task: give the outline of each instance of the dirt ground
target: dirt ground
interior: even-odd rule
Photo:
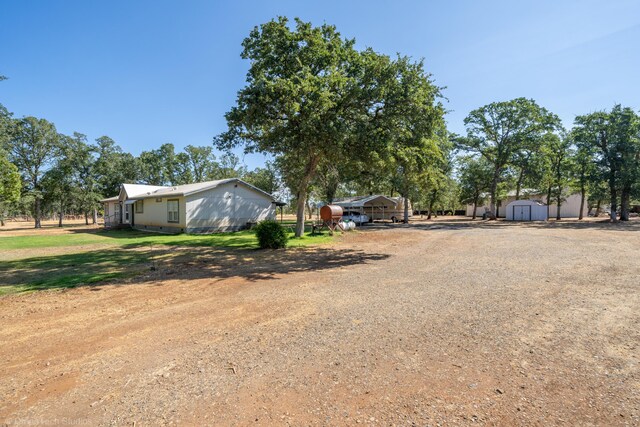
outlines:
[[[640,425],[640,221],[624,224],[567,221],[533,224],[443,219],[404,226],[380,226],[348,235],[332,246],[282,251],[241,251],[202,257],[194,247],[194,258],[126,282],[61,291],[13,295],[0,299],[0,421],[10,425],[461,425]]]
[[[85,225],[84,219],[80,220],[65,220],[62,228],[58,227],[58,221],[42,220],[41,224],[42,228],[40,229],[34,229],[34,221],[7,221],[4,226],[0,227],[0,237],[21,236],[43,234],[62,234],[67,233],[71,230],[97,230],[102,229],[102,223]]]

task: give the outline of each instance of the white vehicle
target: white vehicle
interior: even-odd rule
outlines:
[[[346,210],[343,214],[342,219],[344,221],[352,221],[357,224],[360,225],[367,223],[370,221],[369,216],[364,214],[360,214],[359,212],[347,211]]]

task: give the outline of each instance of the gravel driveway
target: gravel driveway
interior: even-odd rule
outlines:
[[[357,425],[640,425],[640,221],[618,225],[591,223],[516,224],[442,220],[351,233],[330,247],[282,251],[231,251],[213,254],[190,249],[193,258],[127,282],[55,292],[10,296],[0,299],[0,418],[10,425],[161,425]]]

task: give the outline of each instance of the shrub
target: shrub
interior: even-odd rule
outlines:
[[[263,249],[267,248],[272,249],[284,248],[287,244],[287,236],[284,227],[274,220],[264,220],[256,225],[255,229],[254,229],[258,239],[259,247]]]

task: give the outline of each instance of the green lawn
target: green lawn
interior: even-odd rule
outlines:
[[[59,234],[49,234],[17,236],[0,237],[0,295],[12,293],[46,289],[67,288],[88,284],[94,284],[114,279],[133,276],[149,271],[152,261],[169,262],[177,256],[171,247],[197,247],[203,249],[217,249],[217,255],[225,248],[241,250],[257,250],[257,240],[253,231],[245,231],[204,235],[167,235],[129,230],[91,231],[82,231]],[[329,243],[334,238],[328,234],[312,235],[308,232],[301,238],[293,238],[293,232],[289,231],[289,247],[297,247]],[[18,259],[2,260],[1,253],[10,254],[13,250],[37,249],[66,248],[63,254],[39,256],[27,256]],[[74,246],[83,246],[75,251]]]

